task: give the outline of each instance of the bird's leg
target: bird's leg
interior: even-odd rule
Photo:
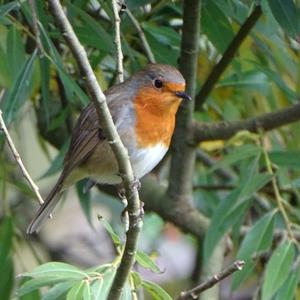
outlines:
[[[136,188],[138,190],[142,189],[141,188],[141,183],[138,178],[135,177],[133,181],[131,183],[130,188],[132,189]]]
[[[125,207],[124,208],[121,214],[121,219],[125,226],[126,231],[128,231],[129,227],[129,214],[127,209],[128,201],[127,203],[126,192],[124,187],[121,183],[119,186],[118,184],[118,195]],[[131,189],[135,188],[139,190],[141,188],[141,184],[139,180],[136,177],[132,183],[131,183],[130,187]],[[141,200],[140,202],[140,209],[139,218],[142,218],[144,215],[144,211],[143,206],[144,208],[144,204]]]

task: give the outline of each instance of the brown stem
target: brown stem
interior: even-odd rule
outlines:
[[[151,63],[155,63],[155,59],[150,46],[142,29],[138,21],[127,7],[126,12],[130,20],[137,31],[143,46],[144,50],[149,62]]]
[[[257,5],[251,14],[246,20],[237,33],[227,48],[219,62],[215,65],[202,87],[200,91],[196,97],[196,110],[200,110],[203,104],[219,79],[224,71],[230,63],[242,43],[258,20],[262,13],[261,6]]]
[[[174,203],[175,201],[184,199],[185,203],[191,200],[192,194],[192,181],[196,152],[195,148],[190,146],[188,143],[188,134],[191,128],[194,108],[194,101],[193,101],[181,107],[181,108],[177,115],[176,126],[171,148],[172,157],[171,161],[170,174],[168,193],[168,198]],[[184,1],[183,14],[183,21],[182,38],[180,62],[180,70],[186,80],[186,91],[193,99],[195,95],[197,66],[200,25],[201,0],[187,0]]]
[[[193,129],[193,137],[191,142],[195,145],[203,141],[221,140],[225,140],[229,139],[233,136],[239,131],[243,130],[247,130],[251,132],[256,133],[260,130],[266,131],[274,129],[279,127],[285,125],[298,121],[300,118],[300,102],[296,102],[296,104],[284,109],[279,110],[275,112],[268,113],[264,115],[257,117],[241,121],[229,122],[225,122],[225,121],[212,124],[207,124],[199,122],[194,122]]]
[[[196,287],[190,290],[182,292],[181,293],[176,299],[177,300],[189,300],[198,299],[199,295],[205,291],[221,281],[235,272],[238,271],[242,270],[245,263],[244,261],[237,260],[231,265],[225,269],[221,272],[213,276],[206,281],[202,283]]]
[[[3,131],[9,147],[13,155],[16,162],[19,166],[24,177],[28,182],[35,194],[40,204],[43,204],[44,202],[39,192],[39,188],[38,187],[32,179],[30,175],[25,167],[19,154],[11,138],[4,121],[2,117],[2,112],[0,109],[0,130]]]

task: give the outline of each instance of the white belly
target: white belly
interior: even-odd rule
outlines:
[[[135,150],[130,152],[130,158],[135,177],[139,179],[150,172],[155,166],[159,163],[166,153],[168,149],[164,144],[157,144],[156,146],[142,149]],[[117,164],[114,157],[112,151],[110,159],[115,161],[113,169],[105,168],[100,168],[100,172],[98,172],[93,168],[89,171],[89,175],[94,181],[105,184],[118,184],[122,182],[121,178],[118,174],[117,168]]]
[[[131,161],[134,173],[137,178],[141,178],[142,177],[148,173],[159,163],[166,153],[168,149],[164,144],[158,144],[156,145],[148,148],[140,149],[131,154]]]

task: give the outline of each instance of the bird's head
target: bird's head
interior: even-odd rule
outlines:
[[[135,75],[136,81],[138,84],[138,91],[135,98],[136,104],[144,107],[150,110],[156,110],[157,112],[162,114],[167,113],[171,113],[175,114],[182,99],[187,100],[191,100],[191,97],[185,93],[185,81],[181,73],[174,67],[169,65],[155,64],[149,64],[146,68]]]

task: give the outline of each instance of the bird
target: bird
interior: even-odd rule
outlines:
[[[137,180],[150,172],[161,160],[169,148],[175,125],[175,116],[182,100],[191,100],[190,96],[185,92],[185,80],[181,73],[174,66],[163,64],[148,64],[145,68],[137,72],[130,78],[121,83],[115,85],[104,92],[108,107],[119,135],[124,145],[127,149],[134,174]],[[46,198],[44,203],[39,208],[27,229],[27,233],[31,234],[39,231],[44,221],[49,217],[65,190],[78,181],[84,178],[90,178],[98,183],[114,185],[120,184],[122,180],[118,172],[118,165],[113,152],[99,125],[98,118],[94,104],[90,102],[82,111],[73,130],[69,148],[64,159],[63,169],[56,183]]]

